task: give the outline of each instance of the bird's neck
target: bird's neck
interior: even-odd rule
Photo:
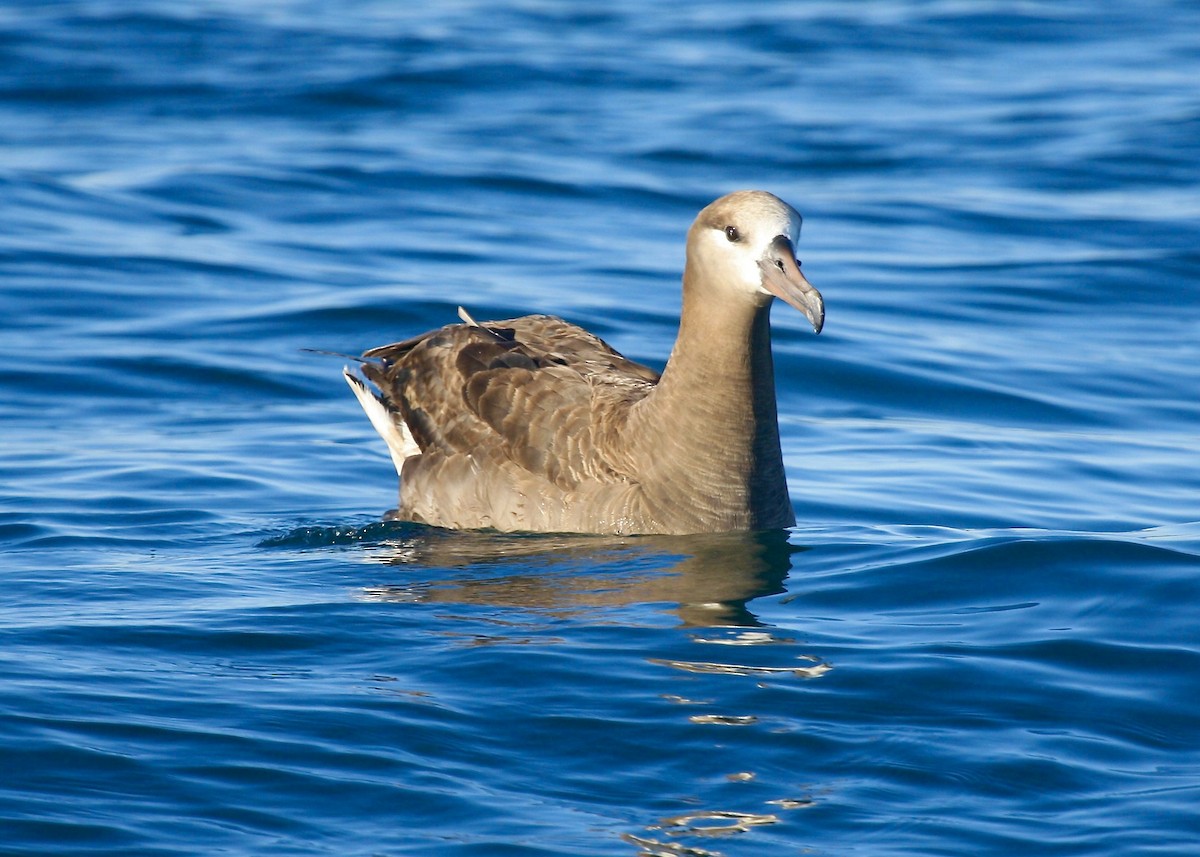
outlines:
[[[767,529],[789,526],[795,522],[787,490],[779,437],[769,319],[769,305],[748,296],[738,301],[706,294],[685,276],[684,297],[678,338],[656,390],[646,401],[645,419],[651,426],[653,456],[672,472],[672,480],[678,483],[678,504],[711,504],[713,516],[727,517],[728,529]]]

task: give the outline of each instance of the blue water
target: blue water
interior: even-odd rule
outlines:
[[[727,855],[1193,855],[1200,851],[1200,5],[1184,0],[1109,2],[512,2],[8,0],[0,8],[0,845],[3,855]],[[674,338],[684,231],[701,205],[739,186],[772,189],[806,215],[799,256],[828,304],[820,338],[787,306],[774,310],[781,426],[798,527],[781,535],[615,540],[454,533],[380,522],[397,489],[390,460],[340,378],[340,362],[301,349],[355,352],[454,320],[458,303],[480,318],[550,311],[592,328],[633,358],[661,366]]]

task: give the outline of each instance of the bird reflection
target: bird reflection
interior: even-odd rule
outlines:
[[[408,524],[393,524],[397,538],[387,538],[369,556],[374,561],[396,566],[421,566],[445,572],[438,577],[422,576],[419,583],[378,586],[367,591],[370,598],[428,603],[475,604],[544,609],[571,616],[591,608],[646,604],[667,604],[686,626],[756,626],[761,624],[746,605],[757,598],[781,593],[795,553],[806,549],[789,544],[786,531],[669,536],[622,537],[459,532]]]

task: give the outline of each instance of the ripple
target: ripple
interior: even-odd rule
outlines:
[[[404,539],[424,529],[419,525],[396,522],[379,521],[361,525],[308,525],[296,528],[284,533],[264,538],[257,543],[259,548],[316,548],[352,544],[387,544]]]
[[[688,718],[689,722],[701,725],[749,726],[757,724],[759,720],[755,715],[729,715],[710,714],[706,715],[693,715]]]
[[[670,667],[684,672],[707,674],[743,676],[773,676],[790,675],[803,678],[817,678],[831,670],[832,666],[813,656],[799,656],[805,660],[815,662],[813,667],[781,667],[759,666],[706,662],[676,661],[658,659],[649,659],[651,663]]]

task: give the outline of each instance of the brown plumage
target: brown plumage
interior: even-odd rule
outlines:
[[[391,451],[401,478],[398,518],[452,528],[605,533],[687,533],[780,528],[794,523],[780,454],[768,316],[773,296],[780,296],[805,313],[819,333],[824,318],[821,298],[799,271],[792,247],[801,217],[778,198],[763,192],[738,192],[705,207],[689,232],[680,333],[663,375],[623,357],[597,337],[554,316],[538,315],[480,324],[470,320],[365,352],[361,370],[380,395],[347,370],[346,378]]]

